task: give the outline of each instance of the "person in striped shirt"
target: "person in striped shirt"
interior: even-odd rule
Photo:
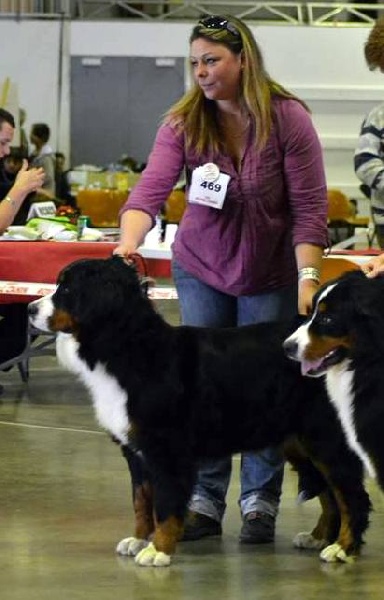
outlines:
[[[375,225],[376,234],[380,247],[384,249],[384,102],[370,110],[363,121],[354,157],[354,163],[355,173],[362,183],[361,190],[370,198],[372,215]],[[365,59],[370,70],[380,69],[384,73],[384,16],[382,16],[376,22],[369,35],[364,48]]]

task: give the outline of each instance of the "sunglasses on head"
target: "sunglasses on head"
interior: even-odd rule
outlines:
[[[225,18],[220,16],[209,16],[204,18],[199,21],[199,25],[203,26],[203,27],[208,29],[225,30],[237,37],[241,37],[239,32],[236,27]]]

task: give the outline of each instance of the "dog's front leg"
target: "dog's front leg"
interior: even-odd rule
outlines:
[[[363,541],[362,537],[368,526],[371,507],[370,499],[363,485],[363,468],[357,457],[353,456],[349,468],[345,468],[346,462],[340,461],[340,467],[337,463],[330,469],[322,465],[318,465],[327,479],[338,508],[340,519],[340,528],[336,540],[331,544],[325,547],[320,554],[321,561],[330,562],[341,562],[350,563],[354,562],[355,557],[359,555]]]
[[[183,523],[184,519],[179,518],[175,516],[169,516],[166,520],[156,524],[153,540],[144,548],[139,552],[135,558],[135,562],[141,566],[149,566],[162,567],[170,565],[172,556],[175,553],[177,541],[181,537],[183,529]]]
[[[123,446],[122,452],[127,461],[131,477],[133,501],[135,517],[135,526],[134,535],[123,539],[119,542],[116,548],[117,553],[128,556],[135,556],[144,548],[148,545],[150,537],[154,530],[153,505],[153,491],[148,472],[141,454],[132,450],[127,446]]]
[[[309,532],[299,532],[295,537],[293,541],[294,546],[301,549],[316,549],[320,550],[328,546],[337,539],[339,528],[340,530],[340,517],[337,504],[330,489],[326,489],[318,494],[319,499],[322,511],[315,527]]]
[[[298,501],[301,503],[318,496],[321,506],[322,511],[315,527],[310,531],[299,532],[295,537],[293,541],[294,546],[301,549],[322,549],[337,539],[340,523],[339,513],[337,504],[329,488],[328,483],[320,471],[309,457],[303,445],[295,435],[284,443],[284,453],[286,458],[291,464],[293,468],[298,474]]]
[[[153,479],[155,511],[155,532],[151,543],[136,556],[135,562],[142,566],[169,566],[171,562],[171,557],[175,553],[177,542],[182,536],[187,505],[192,492],[193,484],[193,471],[189,472],[185,462],[183,470],[178,469],[173,456],[173,462],[171,462],[172,474],[169,473],[169,469],[164,469],[164,465],[154,464],[149,465]]]

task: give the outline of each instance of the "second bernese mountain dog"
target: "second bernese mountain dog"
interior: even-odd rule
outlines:
[[[323,511],[318,524],[311,533],[298,534],[295,544],[300,547],[322,549],[322,560],[350,562],[359,552],[369,520],[370,500],[364,488],[362,463],[349,448],[322,381],[301,376],[299,365],[287,358],[282,347],[283,341],[293,329],[283,324],[260,324],[228,329],[170,326],[157,312],[144,290],[136,269],[117,256],[106,260],[85,260],[72,263],[60,273],[56,292],[30,304],[30,317],[34,326],[42,330],[57,332],[57,350],[59,361],[78,375],[89,389],[96,414],[100,423],[120,445],[131,471],[135,514],[135,531],[117,545],[119,554],[134,556],[139,565],[168,566],[182,535],[184,519],[200,459],[226,456],[243,451],[254,451],[296,439],[302,452],[291,457],[305,483],[316,481]]]
[[[330,399],[335,407],[350,447],[360,458],[369,474],[376,479],[380,487],[384,491],[384,277],[368,279],[362,271],[355,271],[325,284],[314,297],[314,307],[312,316],[293,333],[284,343],[285,351],[290,358],[300,362],[303,375],[315,377],[326,376],[326,384]]]

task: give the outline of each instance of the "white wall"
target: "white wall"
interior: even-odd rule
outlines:
[[[32,122],[45,122],[50,126],[52,131],[51,142],[53,147],[68,148],[69,122],[68,58],[69,52],[69,24],[65,24],[63,33],[64,43],[64,79],[61,100],[62,110],[58,115],[58,108],[60,104],[58,96],[60,29],[60,22],[32,21],[27,20],[18,22],[10,21],[0,21],[0,38],[1,42],[0,63],[0,80],[10,77],[11,81],[16,83],[18,87],[19,105],[26,109],[27,115],[25,128],[28,135]]]
[[[339,27],[251,26],[263,50],[268,70],[273,77],[300,95],[312,108],[314,120],[323,144],[329,186],[338,186],[353,194],[359,187],[352,168],[353,151],[363,115],[374,105],[384,99],[384,80],[382,74],[370,72],[364,63],[363,46],[369,32],[369,27]],[[27,109],[29,126],[33,121],[45,121],[53,127],[53,144],[58,139],[62,150],[68,154],[69,118],[68,62],[66,60],[62,107],[58,117],[57,84],[58,80],[59,22],[0,21],[0,37],[3,50],[0,55],[0,80],[8,75],[19,84],[20,104]],[[68,45],[67,56],[179,56],[188,54],[188,37],[192,26],[188,23],[154,23],[118,21],[98,22],[69,22],[65,40]],[[56,131],[57,120],[61,120],[61,131]]]

